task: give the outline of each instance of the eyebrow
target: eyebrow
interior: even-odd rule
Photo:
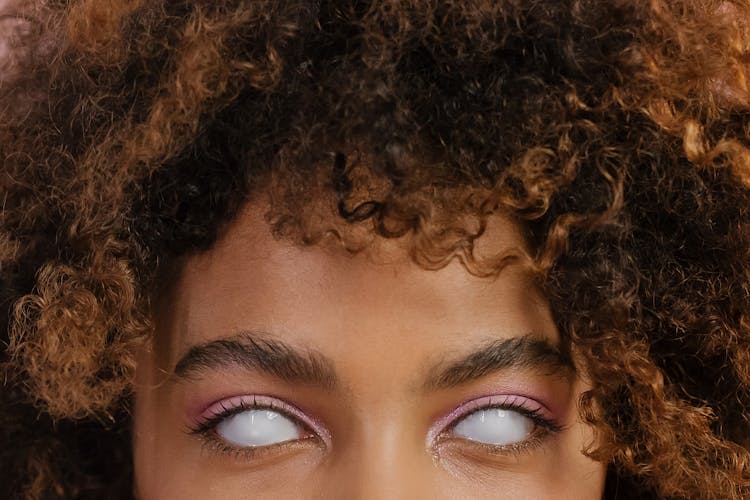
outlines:
[[[545,376],[555,376],[571,380],[575,374],[574,363],[568,354],[563,352],[548,341],[529,335],[495,340],[457,360],[438,364],[431,369],[424,386],[428,390],[446,389],[466,384],[503,370],[512,369],[532,369]]]
[[[319,387],[326,390],[332,390],[337,386],[338,381],[332,362],[319,353],[294,347],[256,332],[242,332],[231,338],[217,340],[191,347],[175,366],[174,372],[179,378],[190,379],[208,371],[235,366],[246,369],[261,371],[285,381]]]
[[[338,386],[339,380],[332,361],[316,351],[297,348],[258,332],[242,332],[231,338],[221,339],[194,346],[178,361],[174,369],[174,374],[181,379],[191,379],[209,371],[231,367],[236,367],[264,372],[287,382],[304,384],[332,391]],[[507,369],[532,369],[545,376],[572,378],[575,373],[574,365],[570,357],[546,340],[527,335],[525,336],[494,340],[455,361],[437,363],[429,370],[423,389],[433,391],[463,385]]]

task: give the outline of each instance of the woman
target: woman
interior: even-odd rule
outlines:
[[[438,2],[216,1],[167,2],[79,0],[19,6],[26,21],[6,63],[3,92],[0,264],[7,349],[3,358],[2,459],[4,496],[36,498],[740,498],[750,495],[747,410],[750,404],[750,157],[747,116],[748,4],[743,2],[495,1]]]

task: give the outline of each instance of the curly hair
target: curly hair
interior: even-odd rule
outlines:
[[[607,486],[610,495],[677,498],[747,498],[750,494],[750,234],[750,2],[743,0],[393,0],[369,1],[235,0],[46,0],[16,7],[20,21],[1,76],[0,267],[0,333],[3,344],[0,422],[0,496],[35,498],[117,498],[131,496],[130,410],[135,348],[152,334],[150,305],[165,270],[180,256],[207,250],[246,200],[270,191],[273,202],[268,218],[277,234],[304,246],[320,239],[305,218],[315,197],[309,180],[324,172],[321,188],[336,197],[340,219],[384,237],[415,235],[414,261],[435,269],[458,257],[472,273],[493,275],[502,263],[481,266],[473,257],[473,245],[493,212],[511,213],[525,221],[536,267],[564,341],[575,349],[593,386],[580,401],[581,414],[597,430],[597,444],[586,453],[610,465]]]

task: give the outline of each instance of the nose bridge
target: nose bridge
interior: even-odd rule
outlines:
[[[434,470],[423,440],[419,436],[419,431],[406,420],[385,412],[385,414],[373,419],[363,426],[358,433],[358,437],[342,458],[343,473],[338,477],[344,477],[345,488],[340,488],[336,497],[363,500],[393,500],[423,498],[437,498],[434,491]]]

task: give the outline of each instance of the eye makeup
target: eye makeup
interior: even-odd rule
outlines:
[[[461,441],[473,446],[478,446],[495,454],[500,453],[527,450],[540,443],[541,439],[550,434],[558,433],[564,429],[559,420],[546,406],[532,398],[526,396],[509,394],[482,396],[471,400],[460,405],[446,415],[437,420],[428,432],[426,442],[428,448],[435,448],[445,441]],[[474,440],[454,435],[453,431],[458,424],[475,413],[488,410],[503,410],[516,413],[521,416],[530,420],[534,425],[528,437],[520,441],[509,444],[498,445]]]
[[[225,398],[211,404],[201,412],[188,427],[188,433],[200,437],[205,443],[219,448],[219,451],[231,451],[249,455],[253,455],[266,451],[292,446],[313,439],[318,439],[327,450],[331,447],[331,441],[330,434],[322,424],[292,404],[274,397],[263,395],[244,395]],[[299,438],[266,445],[250,446],[238,446],[223,438],[217,431],[217,426],[240,414],[260,410],[266,410],[279,414],[301,428]]]

